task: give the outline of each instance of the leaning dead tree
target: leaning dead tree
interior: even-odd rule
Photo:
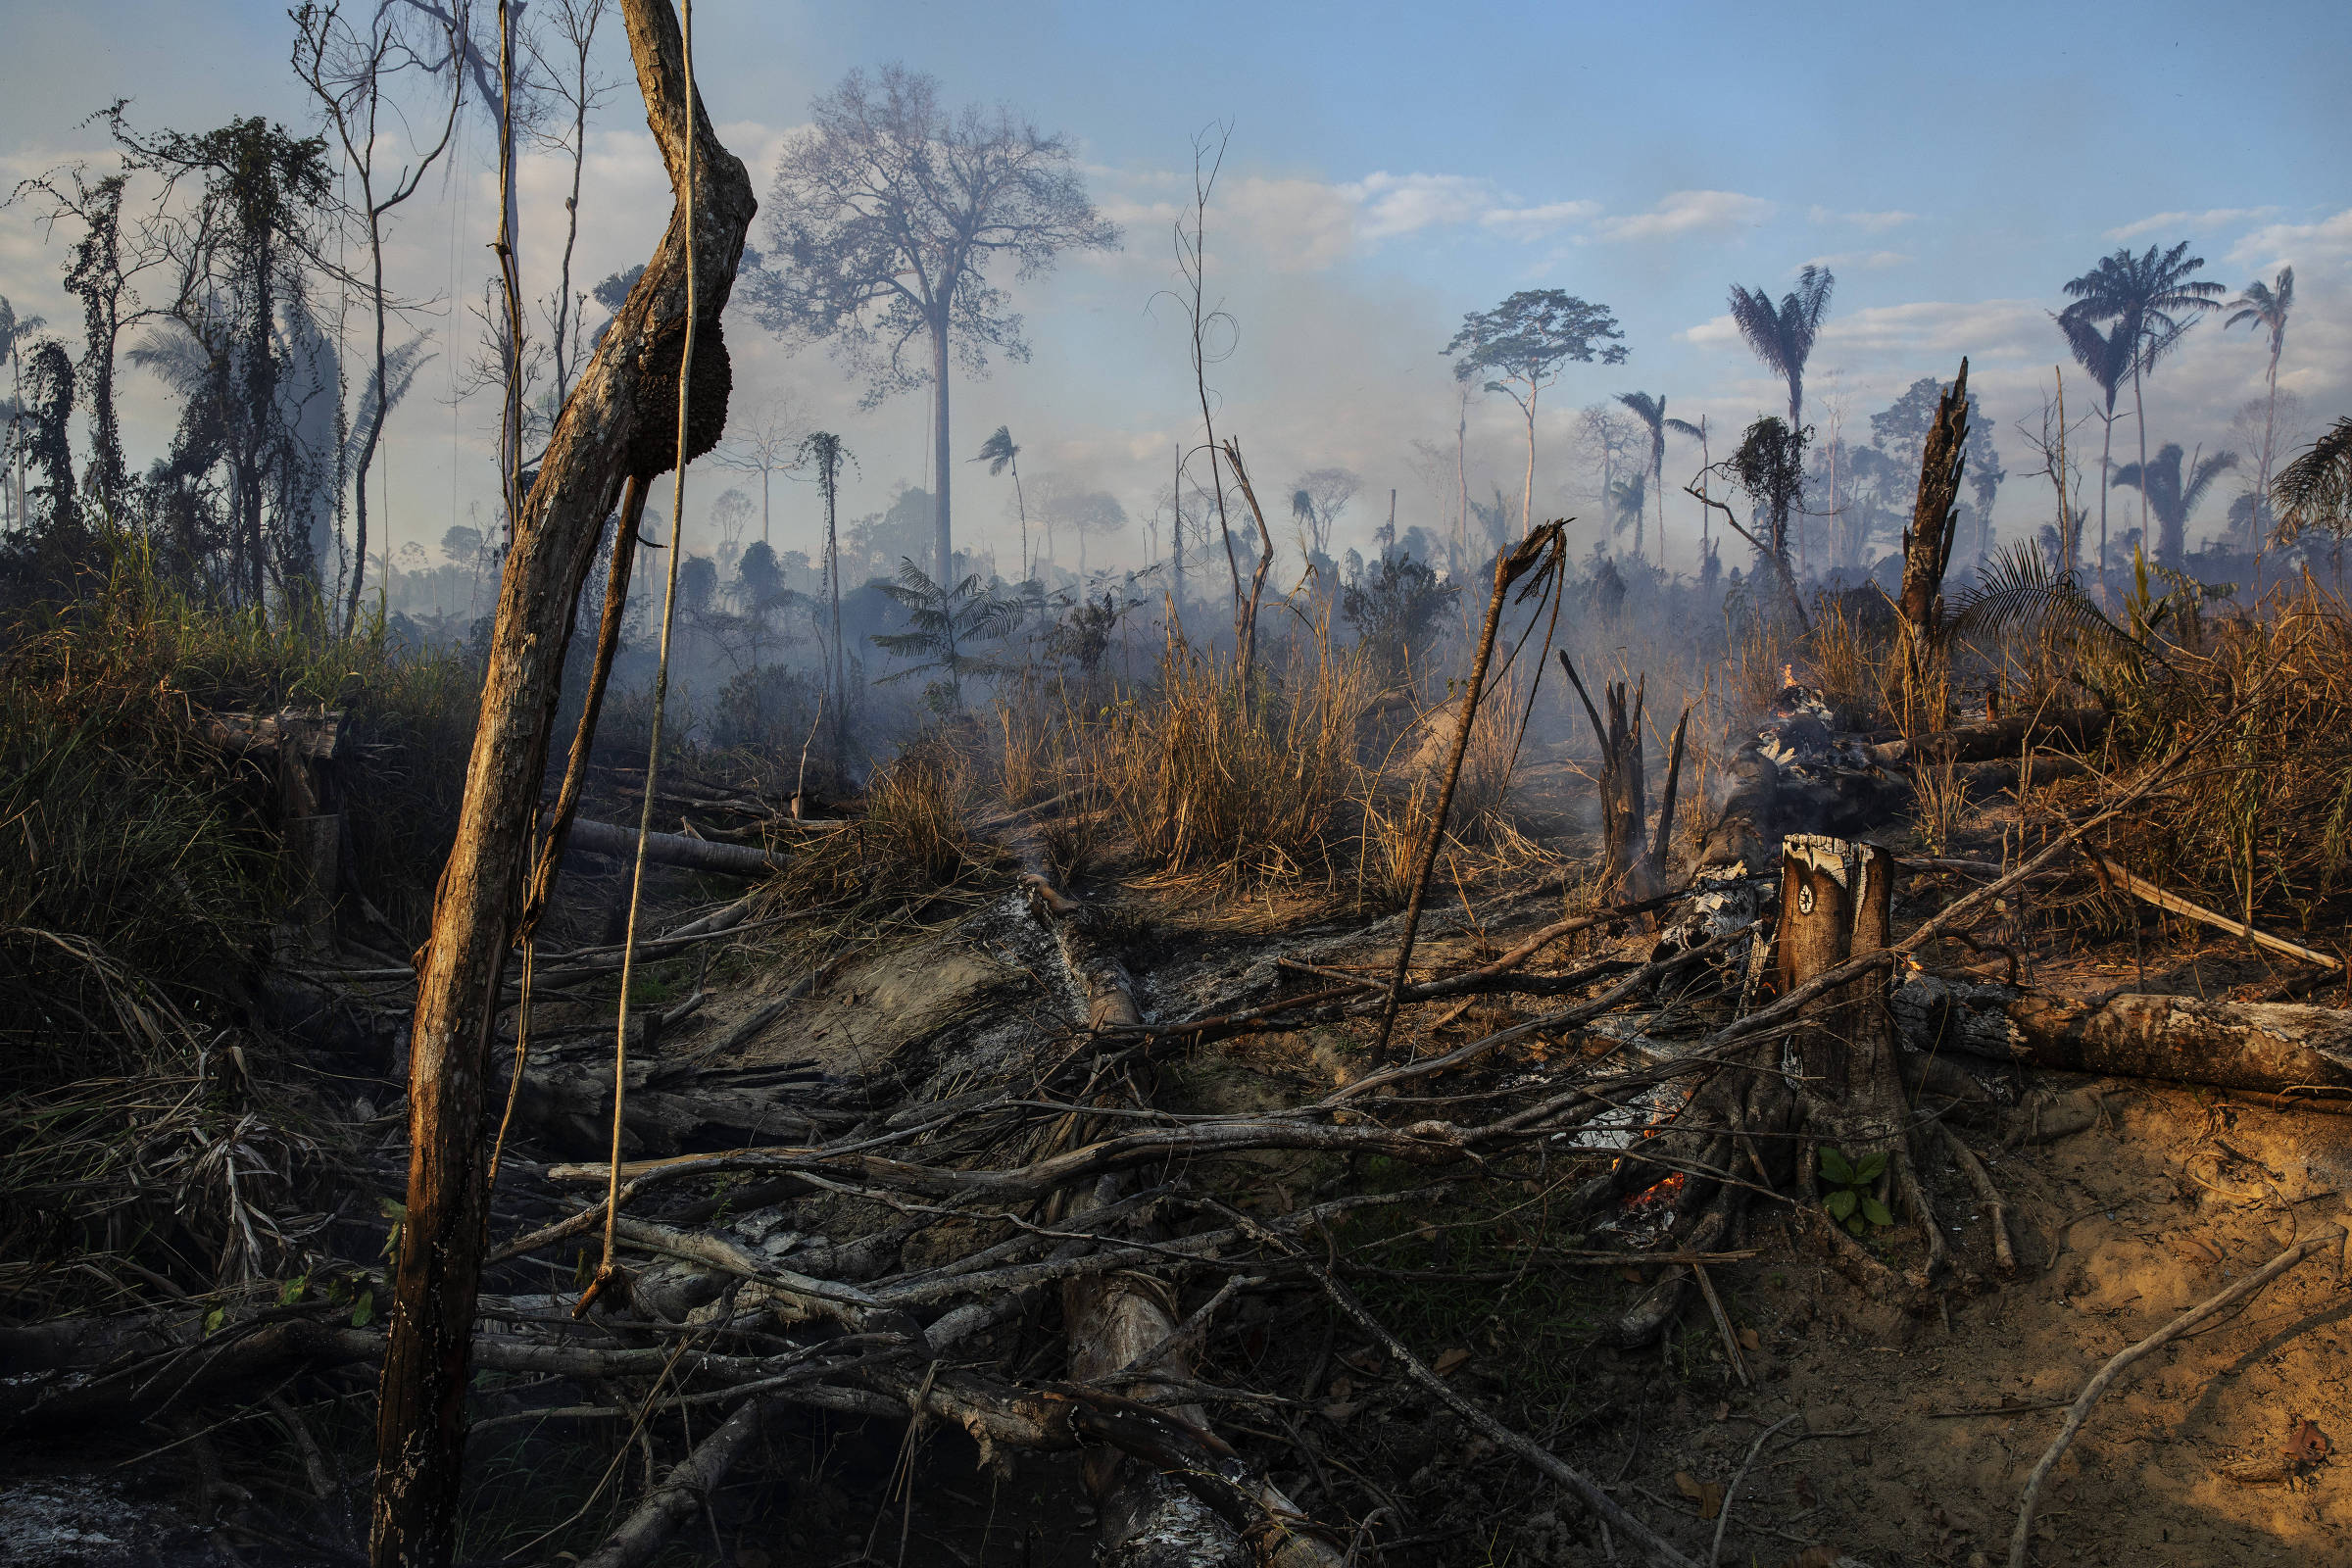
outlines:
[[[676,196],[660,245],[564,409],[520,516],[504,568],[466,786],[419,973],[412,1045],[409,1180],[381,1396],[370,1555],[377,1568],[447,1563],[454,1548],[464,1412],[486,1216],[489,1153],[482,1137],[486,1060],[516,919],[576,600],[625,483],[643,484],[674,464],[679,368],[685,358],[690,275],[699,323],[687,423],[690,454],[710,450],[722,432],[730,373],[719,325],[756,203],[745,167],[719,143],[690,87],[683,37],[668,0],[622,0],[623,19],[648,117]]]
[[[1905,735],[1927,734],[1942,730],[1948,710],[1949,682],[1942,633],[1942,584],[1954,544],[1957,521],[1956,504],[1964,469],[1968,432],[1967,361],[1964,356],[1955,382],[1942,395],[1925,444],[1914,516],[1903,537],[1904,563],[1899,607],[1904,627],[1900,723]]]

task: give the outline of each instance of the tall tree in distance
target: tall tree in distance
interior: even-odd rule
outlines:
[[[2188,242],[2182,241],[2165,251],[2154,245],[2136,257],[2126,247],[2101,260],[2091,270],[2065,283],[2065,292],[2074,299],[2060,318],[2113,323],[2131,349],[2131,368],[2139,456],[2138,471],[2149,471],[2142,381],[2203,312],[2219,308],[2225,289],[2220,283],[2196,279],[2193,274],[2204,265],[2203,258],[2188,256]],[[2141,518],[2144,537],[2151,497],[2142,489]],[[2168,566],[2179,567],[2178,557],[2166,558],[2160,549],[2159,560]]]
[[[1766,290],[1732,285],[1729,296],[1730,314],[1742,338],[1764,366],[1785,379],[1788,390],[1788,432],[1803,430],[1801,415],[1804,371],[1830,305],[1835,283],[1834,273],[1827,268],[1808,264],[1800,270],[1796,286],[1775,306]]]
[[[830,604],[831,629],[830,644],[835,692],[835,731],[837,739],[843,732],[847,687],[842,635],[840,566],[837,525],[838,487],[841,466],[846,459],[854,462],[838,434],[818,429],[805,437],[799,450],[801,461],[814,466],[824,511],[823,567]]]
[[[2289,266],[2277,272],[2275,284],[2267,285],[2259,280],[2250,283],[2236,300],[2230,302],[2232,313],[2225,319],[2224,330],[2243,323],[2256,330],[2268,331],[2270,339],[2264,438],[2258,461],[2259,469],[2257,497],[2258,509],[2267,509],[2275,462],[2278,369],[2288,318],[2294,300],[2294,271]],[[2257,550],[2268,531],[2258,510],[2256,518]]]
[[[808,437],[801,411],[790,398],[777,395],[738,423],[714,456],[718,464],[738,471],[759,474],[761,486],[760,501],[761,542],[772,548],[770,491],[773,474],[798,467],[808,450]]]
[[[340,0],[324,4],[305,4],[292,14],[297,29],[292,62],[341,147],[345,176],[358,184],[359,201],[350,216],[358,221],[368,244],[367,303],[372,319],[372,364],[369,394],[363,399],[352,458],[354,539],[353,566],[345,609],[345,628],[355,625],[364,585],[368,541],[367,483],[395,396],[391,389],[396,358],[413,374],[417,346],[395,351],[387,342],[392,305],[385,278],[384,236],[389,217],[415,194],[428,171],[450,145],[464,91],[459,60],[463,44],[463,11],[438,24],[438,36],[412,37],[415,22],[380,4],[357,19],[346,15]],[[399,105],[386,96],[405,76],[419,75],[430,81],[447,70],[447,106],[436,138],[392,172],[378,169],[379,150],[389,139],[408,145],[411,129]]]
[[[1346,467],[1323,467],[1306,472],[1294,481],[1290,502],[1293,518],[1299,530],[1302,554],[1311,566],[1317,560],[1328,561],[1332,535],[1337,519],[1360,488],[1359,476]]]
[[[2116,483],[2138,489],[2148,509],[2155,514],[2160,529],[2156,555],[2160,562],[2177,564],[2184,557],[2186,523],[2220,474],[2236,466],[2239,460],[2235,452],[2222,451],[2209,458],[2191,459],[2184,477],[2182,449],[2178,443],[2166,442],[2151,463],[2126,465],[2117,471]]]
[[[812,106],[812,125],[781,154],[768,201],[773,267],[759,273],[750,290],[761,321],[788,340],[829,340],[849,368],[868,380],[867,408],[898,392],[927,384],[932,388],[936,564],[934,582],[955,583],[951,514],[950,363],[953,354],[970,374],[984,370],[990,348],[1017,361],[1028,358],[1021,318],[988,271],[1002,260],[1021,281],[1046,274],[1064,249],[1114,249],[1121,236],[1089,200],[1066,138],[1047,135],[1004,109],[944,108],[938,79],[892,64],[870,79],[858,70]],[[928,352],[912,361],[908,349],[919,342]]]
[[[323,220],[334,208],[334,172],[321,137],[299,137],[258,117],[236,119],[213,132],[139,134],[127,128],[118,108],[110,118],[130,169],[156,172],[169,189],[185,180],[200,186],[193,210],[158,233],[158,242],[179,274],[168,313],[205,360],[216,447],[228,472],[233,579],[251,608],[265,609],[269,582],[315,572],[310,535],[295,495],[303,483],[297,438],[281,402],[307,313],[307,279],[318,255]]]
[[[2115,404],[2126,379],[2132,372],[2136,345],[2121,325],[2104,334],[2094,322],[2080,317],[2061,315],[2054,318],[2067,340],[2072,356],[2100,391],[2103,401],[2098,411],[2103,425],[2099,525],[2098,581],[2104,594],[2108,568],[2108,494],[2113,481],[2112,427],[2116,418]]]
[[[1664,492],[1662,468],[1668,420],[1666,399],[1640,392],[1619,395],[1617,401],[1637,416],[1650,434],[1651,462],[1648,473],[1649,483],[1657,498],[1659,565],[1662,570],[1665,565],[1665,536]],[[1634,553],[1638,559],[1642,555],[1641,531],[1637,525]]]
[[[0,434],[0,463],[5,463],[5,507],[0,514],[11,524],[22,526],[24,516],[24,473],[26,454],[19,433],[27,416],[24,401],[24,346],[46,325],[44,318],[33,315],[20,316],[6,296],[0,296],[0,360],[8,361],[12,390],[4,405],[6,416],[5,434]]]
[[[1695,423],[1677,417],[1668,417],[1663,420],[1663,428],[1698,442],[1702,450],[1702,465],[1699,477],[1701,513],[1700,550],[1700,566],[1702,571],[1711,553],[1710,533],[1712,513],[1708,488],[1710,482],[1712,466],[1709,425],[1704,416]],[[1661,546],[1663,541],[1663,524],[1661,520]]]
[[[21,182],[11,200],[35,193],[47,201],[41,221],[51,228],[62,218],[79,222],[82,232],[74,245],[64,277],[64,287],[83,304],[84,351],[77,369],[86,398],[90,458],[82,480],[88,502],[104,514],[118,516],[126,499],[128,479],[122,445],[116,384],[118,347],[122,332],[142,314],[133,284],[134,275],[163,259],[143,235],[123,233],[122,207],[129,176],[121,172],[92,179],[82,168]]]
[[[1031,573],[1025,502],[1017,467],[1017,457],[1021,449],[1009,435],[1008,425],[1001,424],[987,439],[971,462],[988,464],[990,477],[1002,476],[1009,467],[1016,496],[1016,508],[1019,518],[1022,580],[1026,581]]]
[[[1442,352],[1453,361],[1454,378],[1465,385],[1485,376],[1483,390],[1507,394],[1519,408],[1526,422],[1528,450],[1522,513],[1522,532],[1532,531],[1533,488],[1536,458],[1536,414],[1541,391],[1555,382],[1565,363],[1620,365],[1629,357],[1619,322],[1608,308],[1554,289],[1517,291],[1491,311],[1465,314],[1463,325]]]

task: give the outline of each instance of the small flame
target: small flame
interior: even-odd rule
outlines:
[[[1783,682],[1785,688],[1793,686],[1797,684],[1796,678],[1791,663],[1784,663]]]
[[[1677,1172],[1625,1200],[1625,1207],[1630,1210],[1638,1210],[1672,1200],[1681,1191],[1686,1181],[1685,1174]]]

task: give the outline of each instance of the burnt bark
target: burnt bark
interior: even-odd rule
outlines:
[[[688,316],[688,243],[694,248],[695,313],[711,351],[698,341],[688,425],[690,455],[715,443],[723,422],[727,376],[717,329],[756,204],[746,169],[718,141],[699,101],[688,105],[685,52],[675,13],[666,0],[623,0],[622,13],[650,124],[677,194],[662,240],[563,410],[505,561],[466,794],[420,968],[412,1049],[407,1206],[382,1384],[370,1556],[376,1568],[446,1564],[454,1548],[469,1345],[484,1239],[488,1154],[482,1127],[487,1052],[514,926],[577,597],[626,478],[645,479],[669,467]],[[685,188],[690,135],[696,182]]]
[[[1602,753],[1598,792],[1603,816],[1604,887],[1632,901],[1654,898],[1664,887],[1690,710],[1687,706],[1674,734],[1661,809],[1653,842],[1644,844],[1647,799],[1642,729],[1645,699],[1645,676],[1632,688],[1630,711],[1626,682],[1605,684],[1606,720],[1593,703],[1564,649],[1558,658],[1587,711]]]
[[[1967,360],[1963,357],[1955,382],[1943,394],[1926,441],[1914,516],[1903,538],[1904,565],[1899,607],[1905,629],[1901,722],[1906,735],[1941,729],[1948,705],[1949,687],[1941,631],[1943,578],[1953,547],[1957,520],[1956,505],[1963,472],[1968,429]]]
[[[2352,1011],[2300,1004],[2203,1002],[2192,998],[2132,993],[2092,1002],[1982,984],[1952,984],[1924,977],[1907,985],[1897,999],[1905,1024],[1923,1050],[1945,1050],[2062,1071],[2196,1084],[2328,1102],[2352,1102]]]

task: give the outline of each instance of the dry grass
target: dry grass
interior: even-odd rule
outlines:
[[[317,615],[225,612],[180,594],[135,546],[115,540],[107,571],[68,603],[21,606],[0,618],[0,1249],[11,1310],[101,1302],[156,1272],[204,1291],[286,1267],[314,1220],[294,1220],[328,1146],[303,1120],[240,1021],[285,896],[277,866],[275,778],[224,755],[212,738],[211,712],[340,710],[344,714],[343,796],[353,833],[353,871],[372,902],[418,931],[461,790],[477,678],[459,657],[401,649],[380,622],[348,639],[319,635]]]
[[[418,937],[462,784],[477,677],[458,657],[401,650],[378,623],[348,639],[318,638],[298,619],[212,610],[175,591],[133,547],[119,548],[107,578],[71,603],[23,609],[0,622],[0,926],[59,932],[190,1006],[205,1003],[249,969],[279,908],[272,781],[259,768],[235,763],[210,739],[209,711],[340,709],[346,715],[343,779],[358,880],[372,901]],[[68,960],[54,944],[0,943],[0,1041],[20,1081],[117,1067],[124,1042],[87,964]]]
[[[1359,726],[1377,692],[1363,659],[1321,635],[1295,641],[1245,689],[1232,660],[1172,641],[1163,653],[1154,684],[1104,710],[1078,734],[1089,785],[1116,811],[1142,856],[1159,867],[1235,882],[1272,876],[1323,876],[1353,826],[1353,807],[1365,794],[1365,770],[1357,756]]]
[[[2154,755],[2199,724],[2226,720],[2227,730],[2200,767],[2117,830],[2112,846],[2132,868],[2255,923],[2275,923],[2340,942],[2352,893],[2352,620],[2343,602],[2308,580],[2297,591],[2277,595],[2260,612],[2212,622],[2164,651],[2171,672],[2151,667],[2146,680],[2116,683],[2117,714],[2113,744],[2126,755]]]
[[[982,886],[1000,869],[995,850],[974,833],[971,823],[982,796],[980,771],[956,737],[936,728],[918,735],[867,780],[859,812],[843,828],[806,843],[771,886],[772,894],[790,905],[920,901],[945,888]]]

